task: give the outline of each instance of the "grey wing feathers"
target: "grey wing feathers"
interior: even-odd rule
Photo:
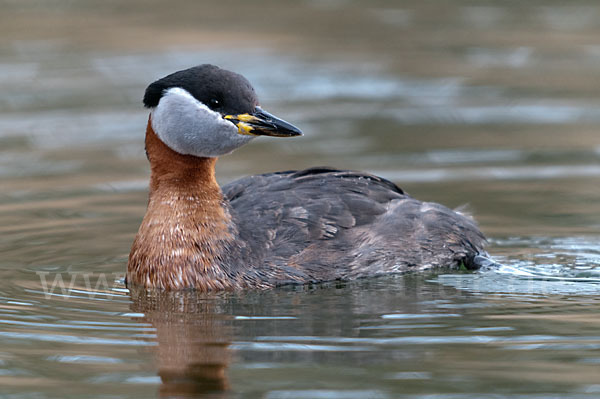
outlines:
[[[421,202],[410,197],[394,184],[384,179],[364,173],[321,167],[298,171],[291,171],[246,177],[223,187],[224,196],[229,202],[238,227],[240,236],[260,258],[289,267],[299,266],[296,270],[321,278],[337,278],[352,275],[367,275],[407,268],[420,263],[434,265],[453,262],[462,257],[471,257],[480,252],[485,240],[473,221],[441,205]],[[321,276],[327,270],[331,270],[331,275]],[[343,270],[339,270],[338,264],[344,264]]]
[[[377,216],[385,212],[387,203],[392,200],[407,197],[401,189],[387,180],[368,174],[351,171],[342,171],[330,168],[319,167],[298,171],[282,172],[246,177],[223,187],[225,197],[240,217],[237,221],[241,222],[266,214],[271,215],[271,221],[288,222],[300,221],[307,230],[309,239],[324,238],[331,236],[336,228],[348,228],[369,223]],[[261,220],[268,223],[269,218]]]
[[[329,182],[344,180],[356,183],[355,190],[359,190],[366,185],[370,185],[380,188],[382,192],[391,191],[400,194],[404,194],[403,190],[393,183],[385,179],[373,175],[360,172],[340,170],[328,167],[314,167],[308,169],[297,171],[286,171],[250,176],[234,181],[222,187],[225,196],[230,202],[233,201],[243,194],[246,189],[259,190],[269,186],[269,191],[277,191],[289,189],[305,182],[317,185]],[[359,184],[362,180],[365,184]],[[360,190],[359,193],[364,194]]]
[[[403,191],[391,182],[372,175],[349,171],[342,171],[330,168],[319,167],[298,171],[291,171],[251,176],[238,180],[223,187],[224,196],[229,201],[241,234],[257,250],[267,251],[277,245],[277,255],[282,257],[291,256],[315,240],[327,240],[338,236],[343,230],[370,223],[378,216],[385,212],[387,203],[393,199],[405,197]]]

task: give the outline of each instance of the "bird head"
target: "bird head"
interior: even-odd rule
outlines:
[[[268,113],[260,107],[254,88],[243,76],[212,65],[204,64],[171,74],[150,84],[146,90],[144,98],[144,105],[151,109],[151,125],[158,138],[171,149],[181,154],[203,157],[215,157],[229,153],[258,136],[288,137],[302,135],[301,131],[291,124]]]

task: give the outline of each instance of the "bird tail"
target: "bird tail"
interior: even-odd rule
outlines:
[[[466,262],[465,261],[465,266],[470,270],[486,270],[495,269],[500,267],[503,265],[491,258],[490,255],[485,252],[484,253],[480,253],[472,257]]]

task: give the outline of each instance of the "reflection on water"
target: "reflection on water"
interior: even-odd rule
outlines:
[[[161,385],[160,390],[162,396],[226,391],[229,387],[226,372],[231,360],[231,322],[224,316],[219,314],[219,305],[204,295],[192,292],[174,293],[149,293],[145,292],[132,292],[132,311],[140,315],[135,320],[152,325],[156,335],[157,345],[155,353]]]
[[[400,4],[352,1],[242,2],[129,1],[122,4],[93,0],[78,2],[4,2],[0,24],[0,246],[0,396],[20,398],[164,397],[355,398],[593,398],[598,397],[600,253],[600,110],[598,77],[600,9],[594,2],[579,0],[564,6],[531,2],[520,4],[404,1]],[[393,180],[416,197],[458,207],[466,203],[490,239],[490,251],[503,267],[471,274],[407,275],[312,287],[292,287],[270,291],[206,295],[190,292],[167,294],[130,293],[122,284],[127,254],[145,208],[148,170],[142,142],[147,113],[140,105],[144,87],[159,76],[203,62],[211,62],[244,74],[254,84],[265,107],[301,127],[307,136],[292,140],[262,139],[224,159],[217,165],[218,178],[225,183],[242,175],[325,164],[374,172]]]
[[[506,397],[541,397],[557,392],[573,392],[572,397],[593,397],[596,382],[599,344],[596,296],[576,295],[569,290],[539,293],[534,280],[526,291],[503,292],[515,275],[457,274],[395,276],[311,288],[293,287],[268,291],[218,295],[189,292],[149,294],[145,292],[123,293],[119,282],[113,290],[97,292],[76,285],[76,292],[95,295],[44,299],[43,293],[19,288],[23,303],[5,302],[0,310],[3,326],[0,337],[5,344],[0,377],[9,392],[43,391],[52,398],[68,392],[79,397],[90,397],[89,389],[123,397],[148,396],[157,389],[161,397],[195,396],[201,393],[213,397],[229,397],[228,391],[244,397],[317,397],[322,394],[332,398],[359,397],[425,397],[439,392],[479,396],[512,388]],[[61,372],[52,372],[59,363]]]

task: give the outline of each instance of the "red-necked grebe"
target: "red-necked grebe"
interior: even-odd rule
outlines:
[[[445,267],[477,269],[486,240],[471,218],[436,203],[421,202],[411,197],[390,181],[365,173],[323,167],[250,176],[220,188],[215,178],[214,168],[218,156],[225,155],[260,135],[286,137],[302,135],[299,129],[261,109],[254,90],[245,77],[210,65],[202,65],[174,73],[156,81],[147,88],[143,103],[151,110],[146,132],[146,152],[152,168],[148,208],[132,247],[128,263],[127,284],[170,290],[193,288],[206,291],[245,288],[267,288],[285,284],[352,279],[389,273]]]

